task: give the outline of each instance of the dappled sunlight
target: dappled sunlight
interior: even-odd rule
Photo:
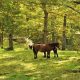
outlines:
[[[35,63],[35,65],[32,63],[21,63],[23,62],[19,63],[23,66],[24,66],[25,71],[27,69],[28,70],[32,70],[36,69],[37,65]]]
[[[19,64],[13,64],[9,65],[11,64],[7,65],[3,64],[5,65],[0,65],[0,71],[1,69],[0,74],[0,75],[9,74],[16,72],[18,71],[16,70],[20,70],[20,72],[23,68],[24,70],[24,66],[23,66]]]
[[[3,80],[7,78],[7,76],[0,76],[0,80]]]
[[[20,51],[24,51],[24,48],[16,48],[15,50],[16,52]]]
[[[24,75],[39,75],[43,72],[39,71],[32,71],[34,72],[29,72]],[[34,78],[35,78],[35,77],[34,76]]]
[[[68,60],[64,60],[56,62],[58,63],[58,66],[66,64],[71,62],[74,61],[74,62],[78,60],[80,58],[74,57],[69,57]]]
[[[69,61],[70,60],[66,60],[64,61],[60,61],[56,62],[59,64],[57,65],[61,65]]]
[[[80,73],[75,73],[77,74],[73,73],[65,73],[67,74],[62,74],[61,76],[61,80],[80,80]]]
[[[12,54],[7,53],[5,54],[0,54],[0,59],[9,58],[9,57],[13,57]]]
[[[73,76],[68,73],[73,73],[74,71],[75,69],[75,71],[80,69],[79,62],[80,64],[80,60],[78,55],[76,55],[76,56],[70,53],[70,55],[66,53],[65,54],[60,52],[59,55],[59,57],[57,58],[55,57],[54,59],[54,55],[55,54],[51,53],[51,57],[50,59],[44,58],[43,57],[43,53],[39,52],[38,54],[38,58],[37,59],[33,59],[33,55],[32,51],[28,50],[21,49],[21,51],[19,47],[19,49],[17,49],[13,51],[8,52],[8,51],[4,54],[0,54],[1,55],[0,58],[1,63],[0,68],[1,72],[0,70],[0,79],[2,80],[6,80],[8,77],[8,80],[14,80],[18,78],[18,79],[21,78],[22,78],[21,80],[23,79],[24,76],[26,80],[29,78],[32,80],[49,80],[49,79],[53,80],[57,80],[61,79],[64,80],[69,76]],[[74,73],[77,74],[77,73],[78,72]]]
[[[80,80],[80,0],[0,0],[0,80]]]
[[[8,63],[8,61],[4,63],[0,64],[0,66],[3,65],[9,65],[7,66],[15,64],[19,64],[19,62],[15,60],[13,61],[9,61]]]
[[[63,78],[67,78],[68,76],[68,74],[62,74],[61,77]]]
[[[71,61],[74,60],[78,60],[80,58],[78,57],[69,57],[70,62]]]

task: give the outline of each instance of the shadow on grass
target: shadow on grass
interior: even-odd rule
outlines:
[[[23,65],[16,63],[15,64],[11,64],[7,65],[8,64],[4,65],[1,65],[0,68],[0,77],[3,76],[4,76],[6,77],[2,80],[26,80],[31,80],[30,76],[24,75],[26,74],[22,72],[25,70]],[[1,79],[1,80],[3,79],[0,78]]]
[[[4,75],[7,77],[3,80],[60,80],[61,76],[64,74],[69,74],[69,72],[65,70],[71,70],[71,68],[77,67],[79,65],[80,59],[76,60],[76,58],[74,61],[74,58],[69,61],[69,59],[74,55],[70,55],[70,57],[68,52],[68,56],[66,52],[66,55],[62,53],[58,58],[54,58],[52,57],[49,59],[43,58],[43,54],[39,55],[41,54],[38,55],[38,59],[34,60],[36,59],[33,59],[33,52],[25,50],[20,51],[16,50],[18,51],[13,50],[15,51],[11,51],[8,53],[7,51],[7,54],[9,54],[12,56],[8,56],[0,59],[1,63],[0,70],[1,70],[0,72],[0,76],[3,75]],[[67,61],[68,62],[63,62],[63,61]],[[57,65],[60,64],[62,65]],[[6,51],[5,53],[6,55]],[[64,64],[61,64],[62,63]],[[73,65],[74,64],[76,65]]]
[[[4,65],[1,65],[0,68],[0,75],[4,75],[14,73],[19,71],[25,68],[23,67],[25,66],[23,66],[19,64],[13,64],[7,65],[8,64]]]
[[[21,73],[15,73],[15,74],[8,76],[9,77],[5,80],[33,80],[32,77],[25,75]]]
[[[0,63],[3,63],[1,64],[6,63],[10,61],[13,61],[17,58],[13,57],[6,57],[8,58],[4,58],[0,59]]]

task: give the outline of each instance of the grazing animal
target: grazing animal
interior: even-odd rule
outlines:
[[[34,59],[38,58],[37,57],[38,51],[43,52],[44,52],[44,57],[46,57],[46,51],[47,53],[47,58],[50,58],[50,51],[53,50],[54,52],[54,57],[58,57],[57,48],[59,48],[59,43],[52,43],[48,44],[37,44],[29,45],[29,48],[33,50],[34,55]]]

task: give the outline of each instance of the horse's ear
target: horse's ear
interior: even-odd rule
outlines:
[[[32,45],[29,45],[29,48],[32,49]]]
[[[57,43],[57,47],[59,48],[59,43]]]

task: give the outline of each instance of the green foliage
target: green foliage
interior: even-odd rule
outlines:
[[[67,38],[69,38],[74,43],[75,40],[74,40],[70,38],[75,37],[74,34],[76,31],[80,31],[80,24],[79,20],[80,18],[80,14],[78,12],[80,8],[80,5],[75,4],[72,0],[65,0],[67,1],[61,0],[37,0],[39,1],[33,0],[22,0],[24,1],[20,0],[1,0],[0,3],[1,3],[0,6],[1,6],[0,9],[0,23],[4,28],[4,32],[6,37],[7,33],[13,32],[14,36],[21,36],[28,37],[34,41],[32,42],[44,42],[42,41],[43,39],[44,20],[44,13],[42,8],[42,4],[40,3],[46,4],[46,9],[48,13],[48,29],[47,27],[48,35],[46,37],[48,38],[48,42],[51,42],[54,37],[54,36],[52,36],[53,32],[56,37],[57,36],[58,41],[61,43],[62,43],[62,38],[63,24],[63,20],[64,14],[67,14],[67,23],[66,34]],[[68,7],[69,6],[71,7]]]

